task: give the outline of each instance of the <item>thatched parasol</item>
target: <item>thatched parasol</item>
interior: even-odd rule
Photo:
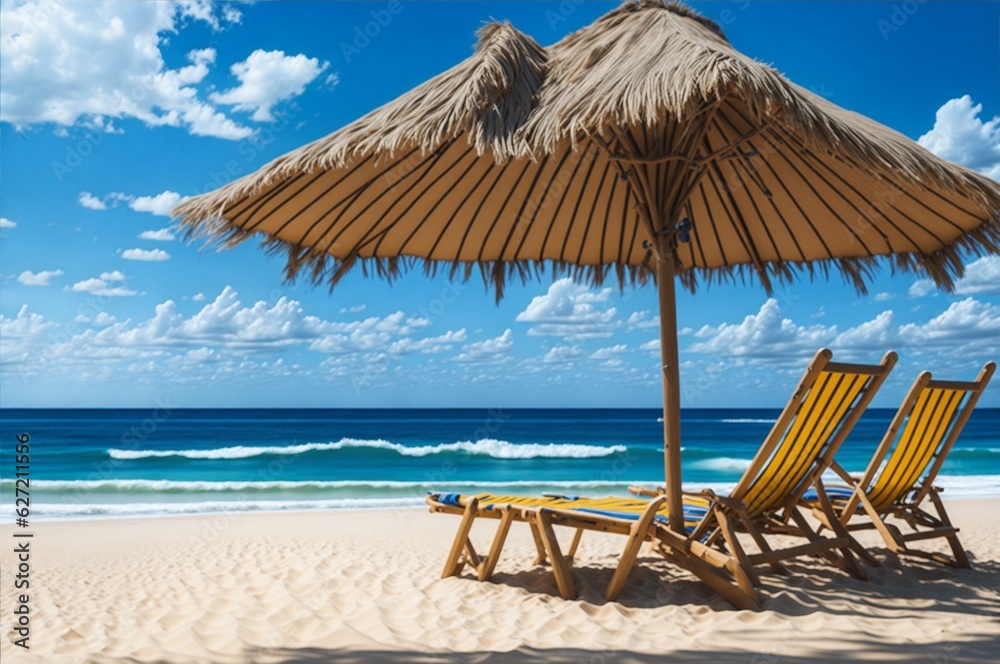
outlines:
[[[207,237],[228,248],[258,233],[270,250],[288,253],[287,278],[306,272],[313,281],[334,284],[355,266],[389,279],[418,262],[430,274],[442,267],[463,280],[478,270],[500,299],[507,279],[527,279],[546,270],[600,285],[613,273],[619,284],[655,277],[659,289],[664,392],[665,461],[671,525],[681,532],[679,390],[674,279],[693,290],[700,281],[757,278],[766,290],[805,273],[839,271],[861,291],[881,256],[897,270],[925,273],[947,291],[962,272],[962,255],[997,251],[1000,240],[1000,184],[938,158],[894,130],[836,106],[785,79],[777,71],[734,50],[718,26],[681,5],[646,0],[621,6],[546,49],[505,22],[484,26],[472,57],[340,130],[277,159],[255,173],[175,208],[190,237]]]

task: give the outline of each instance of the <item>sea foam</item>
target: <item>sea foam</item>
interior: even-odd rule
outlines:
[[[627,451],[624,445],[605,446],[573,444],[516,444],[501,440],[490,439],[421,446],[406,446],[383,440],[364,440],[345,438],[337,442],[296,444],[280,446],[238,446],[209,449],[163,450],[138,450],[108,449],[110,458],[121,460],[176,457],[191,459],[242,459],[265,455],[283,456],[317,452],[328,452],[361,448],[391,451],[403,456],[418,457],[446,453],[460,453],[485,456],[502,459],[567,458],[591,458],[608,456]]]

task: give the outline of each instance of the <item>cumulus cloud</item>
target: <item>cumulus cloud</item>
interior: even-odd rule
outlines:
[[[617,324],[616,317],[617,313],[614,307],[604,309],[596,305],[607,302],[611,294],[610,288],[595,292],[566,278],[553,282],[545,295],[534,297],[525,310],[519,313],[514,320],[536,324],[527,333],[534,336],[559,336],[571,341],[580,339],[610,337]]]
[[[936,289],[935,283],[929,279],[923,279],[915,282],[909,287],[907,294],[912,298],[924,297],[933,293]]]
[[[704,339],[689,346],[688,351],[697,353],[725,355],[754,359],[771,359],[784,361],[789,358],[806,356],[830,342],[835,335],[836,327],[830,328],[821,325],[801,326],[782,316],[778,302],[773,298],[767,300],[756,314],[746,316],[741,323],[724,323],[716,327],[704,326],[695,333],[695,338]]]
[[[629,330],[636,329],[644,329],[658,327],[660,322],[659,316],[651,316],[649,311],[639,311],[631,314],[626,322],[626,326]]]
[[[28,286],[49,286],[51,279],[64,275],[63,270],[46,270],[36,273],[29,271],[23,271],[18,277],[18,281],[22,284]]]
[[[109,297],[126,297],[135,295],[136,291],[127,288],[125,284],[125,276],[119,271],[101,273],[99,277],[88,279],[74,283],[70,288],[71,291],[89,293],[93,295]]]
[[[122,251],[121,255],[123,259],[128,260],[150,262],[168,261],[171,257],[169,253],[160,249],[147,250],[138,248],[133,248]]]
[[[628,349],[626,344],[617,344],[612,346],[599,349],[593,353],[590,357],[595,360],[605,360],[615,358],[626,353]]]
[[[17,224],[13,221],[4,217],[0,217],[0,229],[9,229],[16,228]]]
[[[0,338],[6,339],[11,338],[30,338],[38,336],[47,329],[56,326],[56,324],[45,320],[43,316],[29,311],[28,305],[24,304],[20,309],[16,317],[10,319],[0,314]]]
[[[183,0],[179,2],[137,2],[123,0],[94,3],[60,3],[41,0],[6,3],[0,33],[5,57],[0,62],[0,77],[4,82],[0,119],[21,127],[52,122],[61,128],[82,125],[102,131],[115,131],[114,119],[136,119],[152,127],[165,126],[182,127],[192,134],[236,140],[252,136],[253,130],[234,121],[199,97],[197,86],[204,81],[217,54],[212,48],[191,50],[187,65],[172,70],[166,66],[160,47],[170,35],[177,34],[192,22],[202,22],[217,30],[234,21],[239,11],[226,11],[204,0]]]
[[[387,351],[390,356],[403,356],[418,352],[425,354],[434,354],[450,350],[455,343],[461,343],[467,340],[467,331],[463,328],[457,331],[449,331],[442,335],[435,337],[429,337],[417,340],[407,337],[394,342],[390,345]]]
[[[364,311],[367,308],[365,304],[362,304],[349,307],[342,307],[338,312],[342,314],[345,313],[356,313]]]
[[[512,330],[508,328],[503,334],[495,338],[464,345],[461,353],[454,358],[456,362],[465,363],[488,364],[506,362],[510,358],[514,343]]]
[[[967,350],[978,354],[995,354],[1000,346],[1000,306],[982,302],[970,297],[952,304],[943,312],[924,324],[911,323],[899,327],[899,337],[911,348],[917,351],[939,351],[963,353]]]
[[[145,196],[133,197],[120,195],[128,200],[130,209],[140,212],[147,212],[156,215],[171,217],[170,211],[185,199],[180,194],[168,190],[154,196]]]
[[[996,180],[1000,180],[1000,115],[984,122],[979,116],[983,109],[982,104],[974,104],[969,94],[958,98],[949,100],[936,112],[936,119],[933,129],[920,137],[918,143],[940,157],[977,171]]]
[[[192,301],[206,301],[206,296],[202,293],[200,292],[191,297]]]
[[[138,239],[157,241],[173,241],[175,238],[172,231],[168,228],[162,228],[164,229],[152,230],[148,230],[144,231],[138,235]]]
[[[88,192],[82,192],[79,194],[78,201],[79,205],[85,208],[96,210],[106,210],[107,206],[104,201]]]
[[[965,275],[955,283],[955,293],[969,295],[979,294],[994,295],[1000,295],[1000,256],[984,256],[965,266]]]
[[[232,105],[234,110],[252,112],[252,119],[259,122],[274,120],[272,112],[274,106],[281,101],[301,95],[305,89],[330,64],[301,54],[290,56],[279,50],[269,51],[257,49],[244,61],[233,64],[230,69],[232,73],[240,82],[239,86],[210,96],[211,100],[220,105]]]
[[[556,346],[549,349],[540,361],[547,364],[569,364],[585,355],[582,348],[575,346]]]

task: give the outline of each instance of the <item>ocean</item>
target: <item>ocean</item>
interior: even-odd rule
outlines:
[[[419,410],[265,410],[160,409],[29,410],[0,410],[0,521],[12,521],[16,435],[29,433],[31,518],[70,519],[200,513],[421,506],[428,490],[530,494],[554,492],[578,495],[626,495],[629,484],[655,484],[663,479],[661,412],[655,409]],[[684,488],[729,490],[739,478],[778,415],[779,410],[689,409],[682,414]],[[939,483],[950,498],[1000,495],[1000,409],[977,409],[943,468]],[[888,409],[869,409],[836,456],[850,472],[863,470],[895,411]]]

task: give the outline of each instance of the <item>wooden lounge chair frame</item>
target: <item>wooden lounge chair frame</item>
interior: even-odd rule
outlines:
[[[995,371],[996,364],[988,361],[973,382],[933,380],[929,372],[921,373],[908,392],[862,477],[854,479],[835,461],[832,469],[854,489],[849,498],[834,507],[833,514],[812,504],[813,513],[826,528],[846,527],[849,532],[874,528],[882,537],[887,547],[896,554],[915,556],[962,568],[970,567],[968,557],[958,538],[959,529],[952,524],[940,496],[943,489],[934,485],[937,475]],[[911,548],[909,542],[945,537],[954,556]],[[906,521],[914,531],[905,534],[893,524],[885,521],[890,516]],[[852,549],[873,564],[875,559],[854,539]],[[936,515],[922,507],[928,499]]]
[[[845,529],[835,525],[836,538],[823,537],[810,526],[797,508],[802,495],[830,465],[834,454],[896,362],[896,354],[889,351],[878,365],[831,363],[832,352],[824,348],[813,358],[799,384],[740,483],[729,497],[721,497],[710,491],[686,495],[711,505],[688,538],[674,531],[656,517],[666,498],[659,491],[635,490],[654,497],[637,518],[623,518],[581,510],[540,506],[494,505],[482,510],[476,497],[464,495],[458,505],[448,505],[428,497],[431,511],[463,515],[441,577],[458,575],[466,563],[476,569],[479,580],[490,579],[513,520],[529,523],[537,550],[536,565],[550,560],[559,590],[564,599],[576,596],[569,569],[584,529],[627,535],[627,542],[604,597],[610,601],[618,598],[644,541],[654,541],[660,553],[671,562],[693,573],[739,608],[759,608],[760,600],[756,588],[760,583],[753,566],[764,563],[781,572],[781,559],[814,553],[823,555],[856,577],[865,575],[850,553],[851,538]],[[795,428],[801,409],[822,375],[828,376],[819,390],[831,390],[841,400],[828,403],[822,395],[808,405],[821,411],[807,413],[806,425],[823,426],[826,442],[813,450],[817,458],[797,464],[795,445],[785,444],[788,433]],[[493,518],[501,521],[488,555],[480,558],[468,536],[475,518]],[[760,477],[781,480],[783,489],[752,513],[744,500],[764,491],[754,482]],[[806,545],[774,551],[763,537],[764,532],[801,535],[810,540]],[[576,529],[569,551],[563,555],[553,528],[554,524]],[[738,529],[749,531],[761,549],[759,554],[746,554],[735,533]],[[790,467],[798,466],[795,477],[769,472]],[[849,375],[850,385],[828,384]]]

